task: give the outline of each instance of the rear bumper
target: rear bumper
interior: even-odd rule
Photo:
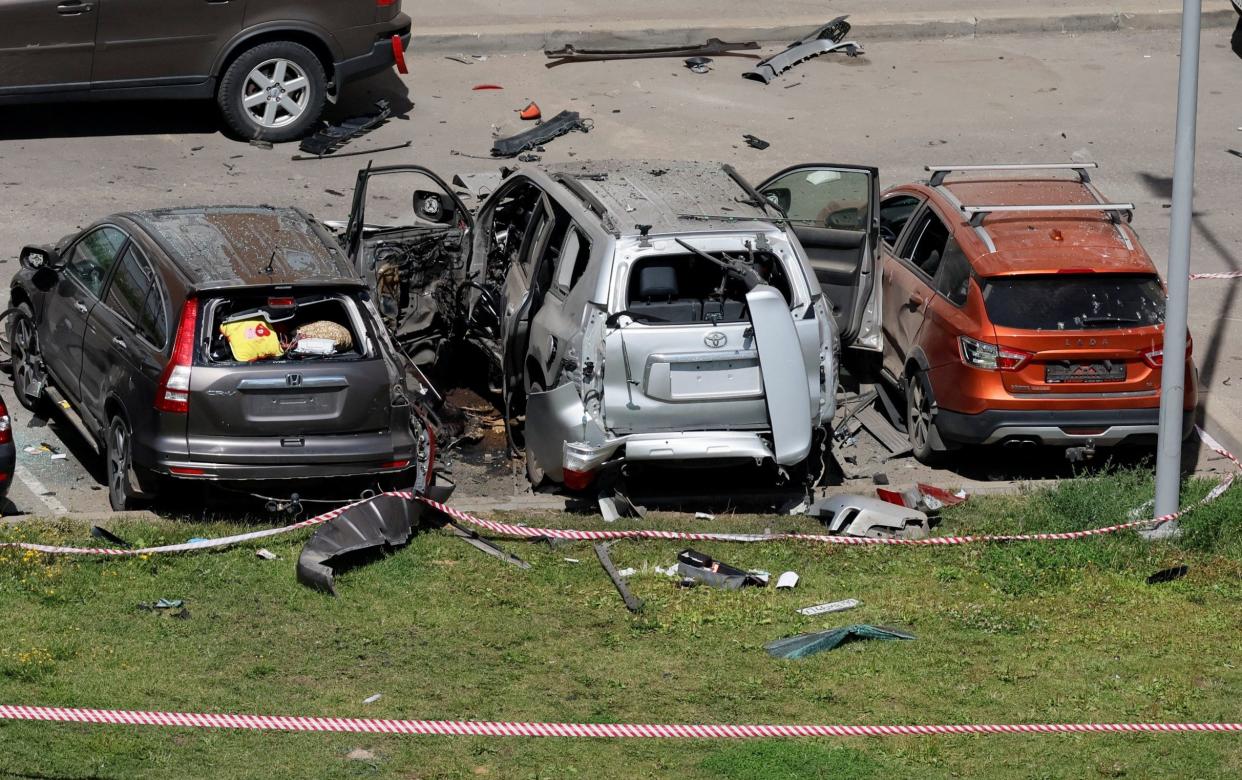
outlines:
[[[774,458],[771,446],[757,433],[732,431],[648,434],[635,434],[608,440],[599,446],[583,442],[565,442],[563,464],[565,469],[582,472],[592,471],[619,454],[627,461],[662,461],[667,462],[732,459],[761,461]]]
[[[346,435],[291,437],[190,437],[188,453],[159,453],[151,467],[156,473],[183,478],[214,480],[279,480],[355,476],[401,472],[416,465],[418,444],[410,433],[377,432]],[[294,440],[301,440],[301,445],[290,446]]]
[[[16,449],[14,444],[11,442],[4,445],[0,445],[0,498],[4,498],[8,493],[14,474],[16,462]]]
[[[976,414],[964,414],[940,409],[935,418],[937,429],[943,439],[966,444],[993,444],[1011,440],[1033,441],[1050,446],[1081,446],[1089,443],[1100,446],[1115,446],[1133,438],[1154,438],[1158,432],[1159,408],[1086,410],[1049,411],[1045,410],[991,410]],[[1193,411],[1183,412],[1183,436],[1193,433]]]
[[[391,22],[391,28],[377,32],[377,37],[369,52],[334,63],[335,81],[338,88],[344,83],[357,80],[394,66],[395,62],[391,41],[393,35],[399,36],[402,42],[403,49],[408,50],[411,39],[411,23],[408,16],[401,14]]]

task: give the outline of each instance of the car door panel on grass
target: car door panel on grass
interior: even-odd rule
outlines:
[[[46,310],[42,318],[47,330],[45,358],[49,370],[55,378],[57,387],[72,399],[83,398],[80,383],[84,354],[84,341],[88,318],[104,290],[110,272],[128,236],[118,228],[110,225],[100,227],[86,234],[69,249],[66,263],[54,288],[46,298]]]

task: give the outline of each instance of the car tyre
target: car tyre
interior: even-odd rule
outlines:
[[[21,302],[7,320],[7,334],[9,342],[11,359],[10,368],[14,384],[14,393],[23,407],[37,414],[46,411],[46,401],[41,389],[47,382],[47,375],[38,340],[37,330],[30,305]]]
[[[327,97],[327,79],[323,63],[308,47],[288,41],[276,41],[258,45],[245,51],[233,61],[221,78],[217,94],[217,103],[229,127],[242,138],[276,142],[293,140],[305,136],[321,117]]]
[[[523,435],[525,468],[532,490],[537,490],[548,482],[548,477],[546,471],[539,463],[535,454],[531,448],[530,437]],[[530,382],[527,394],[544,392],[541,384],[537,382]]]
[[[107,435],[106,444],[107,473],[109,502],[113,510],[122,511],[134,509],[144,494],[140,487],[141,479],[138,468],[134,464],[132,458],[132,432],[126,420],[120,416],[114,416],[111,421]]]
[[[914,457],[919,461],[928,465],[934,465],[942,453],[942,448],[935,446],[941,442],[934,418],[935,402],[930,383],[924,372],[918,372],[908,379],[905,393],[907,405],[906,418],[907,433]]]

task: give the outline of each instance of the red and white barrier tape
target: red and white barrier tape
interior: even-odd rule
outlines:
[[[398,720],[316,717],[130,711],[0,705],[0,719],[103,724],[279,731],[462,736],[490,736],[592,738],[721,739],[882,736],[1102,733],[1242,733],[1242,723],[1066,723],[901,725],[632,724]]]
[[[1029,534],[941,536],[918,539],[869,538],[801,533],[755,534],[668,531],[651,529],[617,530],[583,530],[531,527],[483,519],[437,501],[404,490],[382,494],[417,500],[457,520],[502,536],[524,539],[552,538],[579,541],[598,541],[622,539],[638,539],[751,543],[775,541],[795,541],[847,545],[951,546],[976,543],[1042,541],[1066,541],[1098,536],[1173,521],[1216,499],[1232,486],[1236,475],[1228,474],[1203,499],[1184,509],[1159,517],[1079,531]],[[135,549],[83,548],[55,546],[21,542],[0,542],[0,548],[15,548],[51,554],[126,557],[163,553],[190,552],[219,548],[286,533],[324,523],[371,499],[366,499],[291,525],[196,542]],[[1202,429],[1195,427],[1204,445],[1230,460],[1242,473],[1242,462]]]
[[[1242,271],[1232,271],[1230,272],[1200,273],[1195,273],[1190,275],[1190,280],[1217,279],[1235,279],[1242,278]]]

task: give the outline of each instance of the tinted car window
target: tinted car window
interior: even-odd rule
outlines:
[[[921,201],[918,197],[909,195],[894,195],[884,199],[880,206],[880,222],[881,236],[885,243],[891,247],[895,245],[904,227],[917,208]]]
[[[156,347],[164,346],[166,331],[166,317],[163,298],[150,265],[131,244],[121,258],[106,297],[105,304],[120,316],[136,327],[139,333]]]
[[[123,232],[116,228],[105,226],[92,231],[75,244],[70,253],[66,266],[66,271],[84,285],[96,298],[101,294],[109,271],[115,263],[117,255],[127,238]]]
[[[1165,313],[1165,293],[1157,277],[1146,275],[1085,274],[1080,275],[1060,274],[1055,276],[1037,276],[989,279],[983,283],[983,295],[989,318],[998,326],[1038,330],[1083,330],[1151,326],[1163,322]]]
[[[901,253],[901,257],[911,262],[929,277],[935,278],[950,234],[948,229],[935,213],[928,208],[920,218]]]
[[[944,253],[935,280],[935,289],[959,307],[965,303],[969,289],[971,266],[955,240],[950,238],[945,245]]]
[[[557,286],[567,291],[573,288],[586,270],[590,255],[591,246],[588,240],[575,228],[571,228],[562,248],[558,263],[556,280]]]
[[[765,194],[785,206],[790,219],[810,222],[813,226],[851,230],[866,230],[868,204],[871,196],[870,176],[866,172],[819,169],[804,169],[789,173],[769,183],[764,190]]]

